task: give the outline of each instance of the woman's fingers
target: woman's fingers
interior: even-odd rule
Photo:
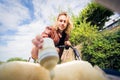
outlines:
[[[36,40],[40,41],[44,39],[40,36],[42,35],[37,35],[36,38]]]
[[[32,43],[37,47],[40,49],[42,48],[43,42],[43,38],[36,38],[32,40]]]

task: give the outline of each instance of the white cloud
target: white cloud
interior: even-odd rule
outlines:
[[[41,15],[44,19],[45,20],[51,19],[51,17],[57,16],[57,15],[61,10],[64,11],[70,11],[77,15],[78,13],[79,12],[86,6],[89,1],[90,3],[90,0],[35,0],[33,1],[35,12],[36,13],[34,13],[37,19],[40,19],[41,17]]]
[[[38,22],[34,22],[30,24],[22,26],[19,26],[17,34],[13,36],[8,36],[10,35],[3,36],[3,39],[5,39],[9,40],[7,46],[0,46],[0,59],[2,60],[6,60],[13,57],[19,57],[27,59],[30,55],[31,53],[32,46],[32,42],[31,42],[32,40],[36,35],[41,33],[43,29],[44,30],[45,29],[45,25],[40,23],[43,21],[36,21]]]
[[[20,4],[17,0],[8,0],[7,2],[3,4],[1,2],[0,7],[0,13],[1,11],[0,16],[0,23],[3,25],[0,31],[3,32],[9,29],[16,29],[17,27],[16,26],[20,24],[23,20],[28,19],[30,19],[30,17],[28,9]]]

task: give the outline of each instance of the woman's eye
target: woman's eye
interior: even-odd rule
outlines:
[[[66,23],[65,19],[63,22]]]
[[[66,23],[66,21],[64,20],[60,20],[58,21]]]
[[[59,20],[61,22],[64,20]]]

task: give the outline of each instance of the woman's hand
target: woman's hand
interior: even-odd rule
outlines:
[[[71,45],[70,41],[65,41],[64,45],[65,43],[65,49],[69,49],[69,48]]]
[[[43,38],[39,35],[35,37],[32,41],[33,45],[34,43],[34,48],[33,46],[31,53],[31,57],[36,60],[37,58],[38,60],[38,53],[39,49],[42,49],[43,45]]]
[[[71,46],[71,45],[70,41],[66,41],[63,43],[67,46]]]
[[[32,40],[32,43],[39,49],[41,49],[43,45],[43,38],[39,35],[35,37],[36,38]]]

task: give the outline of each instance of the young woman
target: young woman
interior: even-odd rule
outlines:
[[[43,38],[47,37],[51,38],[54,42],[54,43],[59,55],[60,60],[64,49],[65,48],[60,48],[57,46],[63,45],[70,46],[71,44],[69,40],[70,33],[73,27],[73,25],[71,21],[70,22],[70,18],[66,12],[61,12],[58,16],[56,21],[55,24],[56,25],[46,27],[45,31],[43,31],[43,32],[41,35],[37,35],[32,41],[32,42],[34,45],[33,49],[32,47],[32,53],[31,51],[32,57],[33,59],[37,59],[38,57],[38,50],[41,49],[42,49]]]

